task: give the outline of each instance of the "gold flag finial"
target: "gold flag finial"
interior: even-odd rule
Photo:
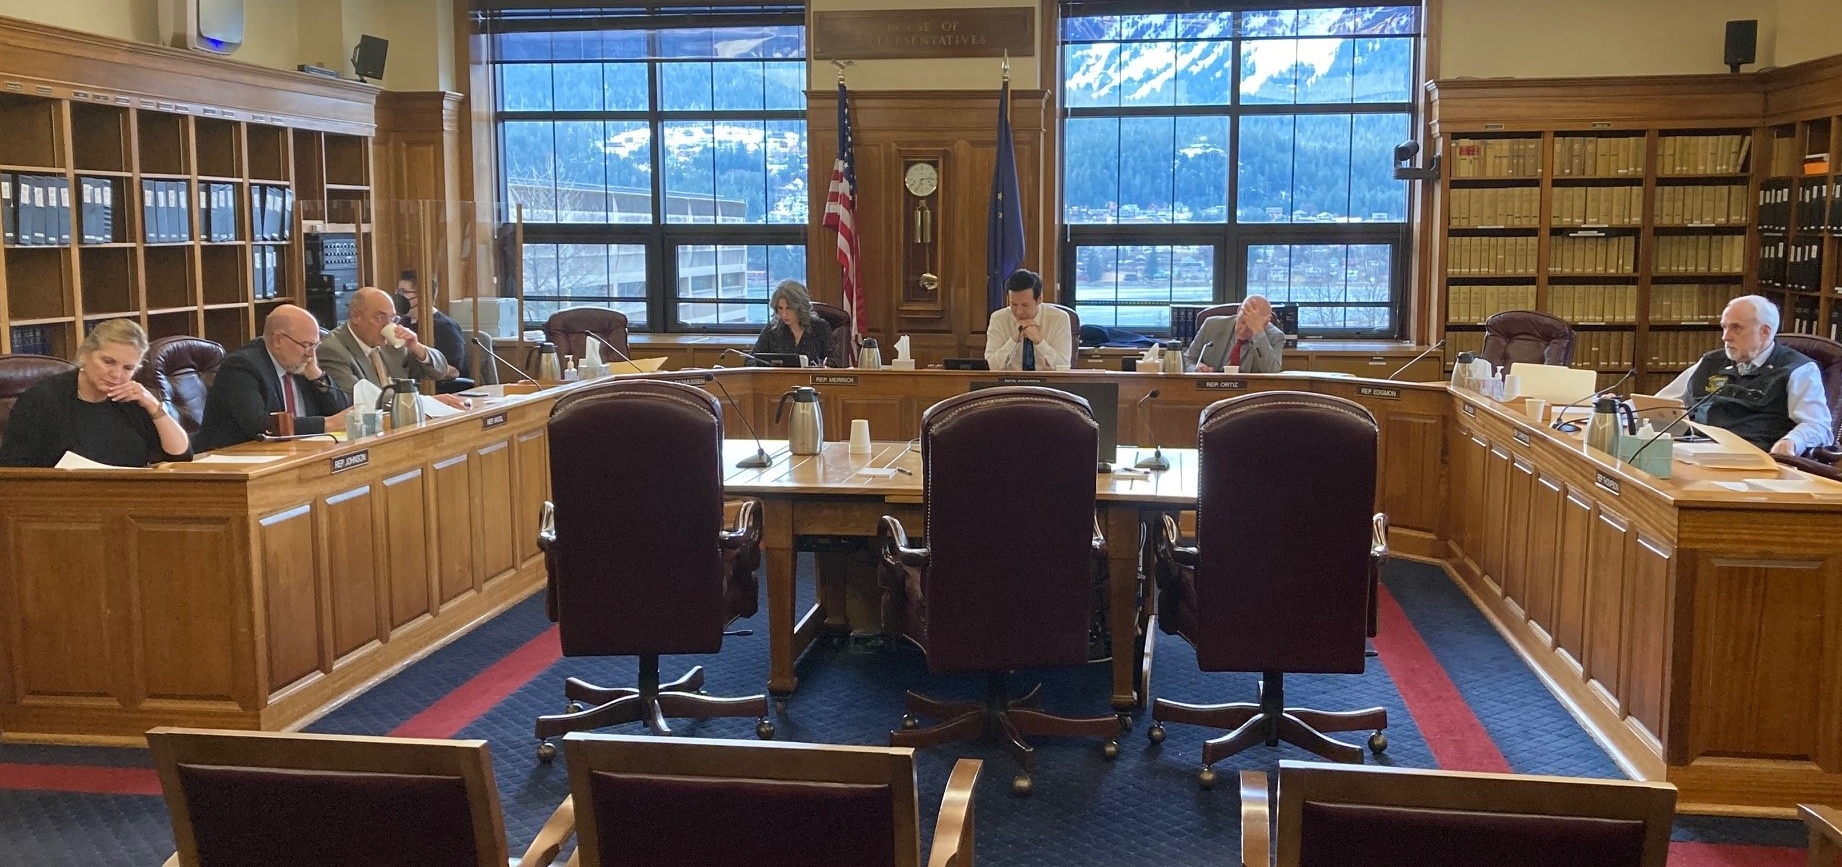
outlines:
[[[837,69],[837,83],[841,85],[845,84],[847,67],[854,65],[854,61],[834,59],[830,61]]]
[[[1010,76],[1010,63],[1008,55],[1008,50],[1005,50],[1001,62],[1002,82],[1008,83]]]

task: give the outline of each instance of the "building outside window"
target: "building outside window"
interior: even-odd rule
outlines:
[[[756,331],[768,320],[770,288],[781,279],[806,280],[807,150],[805,113],[806,53],[802,6],[669,4],[532,8],[529,2],[483,0],[476,23],[491,48],[502,201],[523,210],[525,324],[534,327],[558,309],[578,305],[607,306],[624,312],[635,331]]]
[[[1405,184],[1391,179],[1393,145],[1412,137],[1421,19],[1419,7],[1221,2],[1215,11],[1193,11],[1207,2],[1186,2],[1182,12],[1159,13],[1156,2],[1064,1],[1061,29],[1064,104],[1062,274],[1083,322],[1168,334],[1171,305],[1204,306],[1257,294],[1297,307],[1303,336],[1399,336],[1404,328],[1408,246]]]

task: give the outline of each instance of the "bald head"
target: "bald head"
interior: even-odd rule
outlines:
[[[374,347],[384,345],[386,329],[390,328],[396,317],[395,302],[388,293],[374,287],[363,287],[354,292],[349,302],[347,322],[353,334],[367,346]]]
[[[1251,294],[1246,297],[1241,307],[1242,311],[1253,315],[1264,316],[1270,316],[1272,312],[1272,306],[1269,300],[1261,294]]]
[[[302,308],[291,304],[284,304],[274,309],[265,319],[264,340],[270,354],[288,373],[302,374],[314,358],[314,352],[320,341],[319,325],[310,313]]]

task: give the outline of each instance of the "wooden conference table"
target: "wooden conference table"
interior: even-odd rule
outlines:
[[[730,440],[725,446],[726,492],[759,498],[763,506],[763,544],[768,582],[770,649],[770,692],[781,702],[796,689],[795,660],[822,632],[844,632],[845,603],[840,575],[822,569],[816,603],[795,618],[796,540],[814,536],[875,537],[881,516],[892,514],[912,529],[922,526],[921,453],[907,441],[874,443],[870,454],[850,455],[847,442],[827,442],[819,455],[789,455],[784,441],[766,442],[775,464],[763,469],[735,469],[736,462],[756,452],[753,440]],[[1145,699],[1141,686],[1150,665],[1149,641],[1141,662],[1137,647],[1140,627],[1141,525],[1156,515],[1194,506],[1196,495],[1196,452],[1192,449],[1164,449],[1172,468],[1162,472],[1097,474],[1097,520],[1108,542],[1109,623],[1112,643],[1112,706],[1123,712],[1139,710]],[[1128,467],[1147,451],[1122,446],[1116,466]]]
[[[554,400],[579,384],[518,396],[368,441],[246,444],[223,454],[274,457],[269,463],[110,471],[0,470],[0,737],[10,740],[134,740],[149,726],[169,724],[277,730],[296,728],[540,587],[542,569],[534,526],[550,480],[545,422]],[[1656,479],[1490,400],[1437,383],[1403,383],[1316,374],[1218,375],[1081,372],[1034,374],[1033,382],[1116,382],[1120,442],[1194,445],[1198,412],[1219,398],[1283,388],[1351,398],[1374,413],[1381,428],[1377,508],[1390,514],[1393,553],[1442,564],[1630,774],[1677,783],[1684,810],[1787,815],[1797,801],[1842,805],[1842,495],[1747,489],[1746,473],[1682,470],[1675,479]],[[792,660],[818,630],[842,626],[837,582],[820,587],[821,610],[794,621],[792,556],[800,534],[870,535],[881,512],[918,516],[918,482],[912,477],[864,476],[853,458],[780,463],[765,472],[729,471],[734,490],[766,501],[773,691],[793,690]],[[820,389],[831,441],[843,440],[851,419],[867,418],[880,440],[911,439],[927,406],[999,375],[987,372],[715,370],[735,401],[725,409],[729,435],[785,436],[772,422],[776,399],[796,384]],[[1138,512],[1170,508],[1192,495],[1183,469],[1150,479],[1097,479],[1110,544],[1116,704],[1137,705],[1126,627],[1136,584]],[[705,372],[655,375],[701,385]],[[1762,475],[1795,483],[1799,474],[1782,468]]]

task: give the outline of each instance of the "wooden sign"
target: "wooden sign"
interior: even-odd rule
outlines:
[[[1396,388],[1391,388],[1371,386],[1360,386],[1358,390],[1359,395],[1376,399],[1391,400],[1400,400],[1400,390]]]
[[[1197,381],[1196,386],[1198,390],[1231,390],[1238,391],[1247,389],[1247,381],[1243,379],[1207,379]]]
[[[812,374],[810,378],[810,384],[817,385],[854,386],[859,384],[858,376],[849,374]]]
[[[813,59],[925,59],[963,57],[1029,57],[1035,53],[1034,7],[895,9],[871,11],[814,11],[811,37]]]

